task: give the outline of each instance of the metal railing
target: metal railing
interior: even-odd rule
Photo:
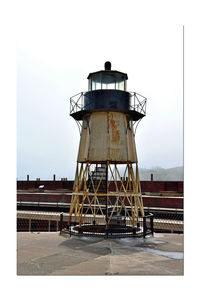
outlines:
[[[143,229],[143,237],[145,238],[146,235],[150,233],[153,235],[154,229],[153,222],[154,218],[153,220],[153,214],[148,214],[150,215],[146,215],[144,216],[142,222],[143,220],[143,225],[142,223]]]
[[[71,226],[69,227],[69,213],[51,212],[27,211],[17,211],[17,231],[35,231],[39,232],[44,231],[61,231],[70,234],[70,228],[77,225],[79,221],[78,217],[71,216],[70,222]],[[166,215],[161,214],[152,216],[152,214],[147,212],[144,218],[139,216],[138,225],[141,229],[142,227],[141,236],[152,233],[152,231],[156,232],[167,233],[183,233],[184,229],[184,223],[183,218],[180,218],[180,215],[176,214]],[[93,225],[94,217],[91,215],[86,215],[84,218],[84,224]],[[101,216],[97,216],[94,222],[98,225],[105,225],[105,219]],[[126,227],[132,226],[131,221],[126,217]],[[127,234],[130,237],[134,235],[134,231]],[[114,234],[114,237],[123,235],[123,232],[118,234],[119,235]],[[88,233],[91,237],[94,233]],[[74,232],[74,235],[79,234],[79,233]],[[108,235],[110,234],[108,231]]]
[[[146,115],[146,106],[147,98],[146,98],[143,96],[135,92],[129,92],[131,95],[130,106],[130,110],[134,110],[144,115]]]
[[[72,114],[84,109],[85,109],[84,106],[84,96],[85,92],[81,92],[75,95],[70,98],[70,114]]]
[[[75,95],[70,98],[70,115],[84,110],[88,110],[88,109],[92,103],[93,103],[94,99],[91,99],[87,94],[87,98],[89,98],[92,100],[86,105],[84,105],[84,99],[86,92],[81,92]],[[135,92],[129,92],[130,96],[130,101],[129,108],[131,111],[135,111],[144,115],[146,115],[146,106],[147,98]]]
[[[113,225],[106,229],[105,228],[105,219],[101,217],[95,219],[95,223],[93,216],[88,216],[84,218],[84,224],[80,227],[77,225],[79,224],[78,219],[74,216],[69,217],[69,216],[62,214],[60,216],[60,234],[66,234],[78,236],[82,236],[106,238],[125,238],[142,237],[144,238],[149,235],[153,235],[154,230],[153,223],[153,215],[151,214],[139,218],[137,224],[137,228],[133,228],[131,220],[127,219],[123,225],[119,226]]]

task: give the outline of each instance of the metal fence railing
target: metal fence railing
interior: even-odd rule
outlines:
[[[68,215],[60,214],[60,234],[66,234],[78,236],[84,236],[108,238],[139,237],[143,236],[144,237],[150,234],[153,234],[154,229],[153,228],[153,215],[151,214],[139,218],[137,223],[137,227],[133,229],[132,225],[131,220],[127,219],[119,225],[115,224],[110,224],[108,228],[106,228],[105,219],[100,217],[95,218],[95,222],[93,216],[89,216],[84,217],[84,222],[79,228],[79,221],[78,217],[74,216],[69,217]]]
[[[94,99],[90,98],[90,96],[85,92],[81,92],[75,95],[70,98],[70,115],[78,112],[84,110],[89,110],[90,105],[94,102]],[[130,96],[130,100],[129,107],[130,110],[135,111],[144,115],[146,115],[146,108],[147,98],[135,92],[129,92]],[[87,105],[85,105],[84,100],[85,97],[87,97],[88,101]]]
[[[154,216],[148,214],[144,217],[139,217],[137,226],[141,229],[136,232],[132,229],[132,225],[130,220],[126,219],[124,226],[125,227],[121,226],[121,229],[117,228],[116,225],[112,227],[112,230],[105,232],[105,219],[100,216],[95,218],[95,223],[93,216],[87,214],[84,218],[84,225],[87,226],[78,230],[79,218],[74,216],[69,217],[69,213],[50,212],[28,211],[17,211],[17,231],[27,231],[34,232],[51,231],[65,233],[72,235],[74,235],[103,236],[103,235],[115,237],[121,237],[124,235],[132,237],[136,235],[145,236],[154,232],[177,233],[183,233],[184,228],[183,215],[177,214],[166,215],[162,214]],[[98,232],[95,233],[91,230],[93,225],[98,225]]]
[[[35,232],[52,231],[59,231],[60,221],[60,213],[48,212],[28,211],[17,211],[17,222],[16,226],[18,232],[25,231]]]

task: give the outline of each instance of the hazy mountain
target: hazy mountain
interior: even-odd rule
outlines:
[[[151,174],[153,174],[153,180],[156,181],[183,181],[184,175],[183,166],[179,166],[181,167],[177,167],[165,169],[157,167],[156,168],[148,169],[140,168],[139,172],[140,176],[140,180],[151,180]]]

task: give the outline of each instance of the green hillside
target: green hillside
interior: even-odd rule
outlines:
[[[153,180],[156,181],[183,181],[184,175],[183,166],[179,166],[181,167],[168,168],[170,169],[156,168],[148,169],[140,168],[139,173],[140,171],[140,180],[146,181],[147,180],[151,180],[151,175],[153,172]]]

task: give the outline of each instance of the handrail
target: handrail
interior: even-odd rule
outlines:
[[[133,111],[136,111],[141,114],[146,115],[146,106],[147,98],[135,92],[129,92],[130,96],[130,104],[129,109]],[[84,106],[83,100],[86,93],[87,92],[81,92],[75,95],[70,98],[70,114],[76,113],[83,110],[87,110],[87,107],[92,103],[93,99],[91,99],[91,102]],[[89,98],[88,94],[87,97]]]

